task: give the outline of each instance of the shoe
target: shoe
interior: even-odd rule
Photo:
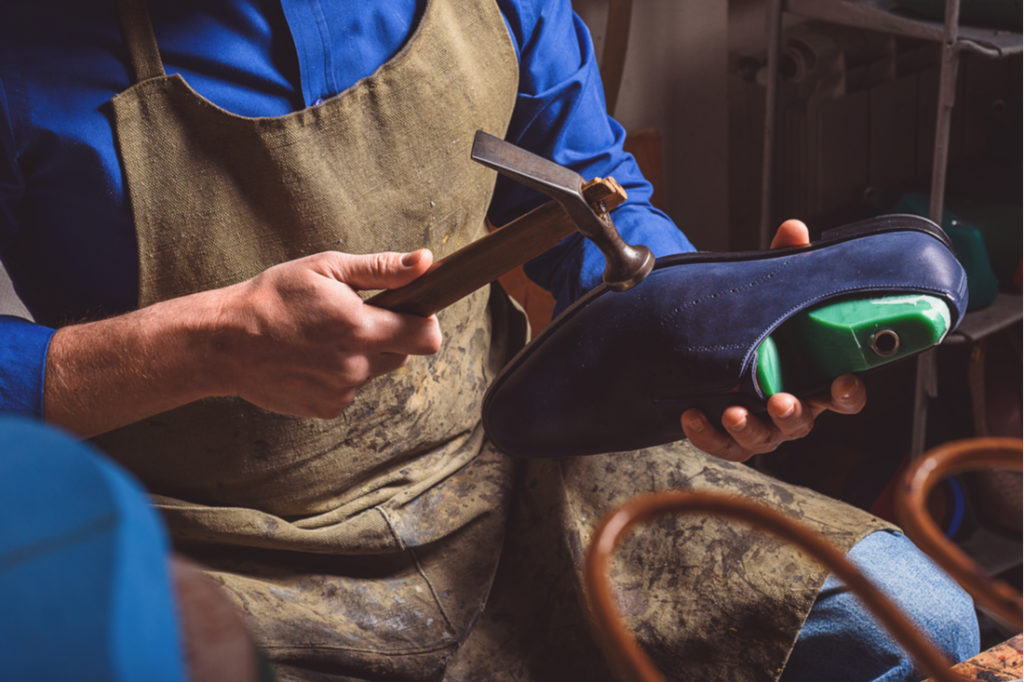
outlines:
[[[634,288],[618,293],[600,285],[563,312],[503,369],[484,397],[483,422],[488,436],[499,449],[516,457],[560,457],[632,450],[684,439],[679,417],[686,409],[698,407],[715,420],[728,405],[741,405],[756,412],[764,411],[768,393],[758,384],[759,352],[777,331],[786,342],[785,323],[825,304],[856,298],[930,296],[948,305],[948,323],[938,337],[885,359],[905,358],[936,343],[962,319],[967,303],[966,274],[952,252],[948,238],[936,224],[918,216],[898,214],[877,217],[825,232],[821,240],[806,247],[739,253],[688,253],[659,258],[652,273]],[[784,389],[804,398],[826,389],[834,375]],[[791,347],[781,354],[801,358],[807,348]],[[873,340],[888,353],[893,339],[877,337]]]

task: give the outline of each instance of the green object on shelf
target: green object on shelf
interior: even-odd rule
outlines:
[[[1000,290],[1019,290],[1020,286],[1015,277],[1021,262],[1021,255],[1024,248],[1021,226],[1024,222],[1024,209],[1021,204],[993,202],[955,197],[949,197],[947,201],[950,211],[956,215],[959,222],[976,227],[980,233],[985,246],[988,259]]]
[[[845,373],[865,371],[939,344],[949,329],[951,319],[948,305],[939,298],[925,295],[896,295],[867,298],[855,298],[822,305],[798,314],[784,323],[758,347],[755,375],[758,386],[766,397],[782,391],[795,392],[824,388],[836,377]]]
[[[950,238],[954,252],[967,274],[969,296],[967,309],[971,311],[986,307],[994,301],[999,291],[999,283],[990,261],[984,236],[978,228],[954,215],[948,208],[944,208],[941,226]],[[892,211],[910,213],[928,218],[928,195],[910,193],[902,196]]]
[[[954,252],[966,271],[968,280],[968,310],[977,310],[990,305],[998,295],[999,284],[990,262],[984,238],[979,229],[971,225],[954,219],[947,224],[944,220],[943,229],[950,238]]]

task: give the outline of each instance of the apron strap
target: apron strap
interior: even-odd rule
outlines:
[[[118,0],[122,32],[128,51],[135,84],[147,79],[165,75],[146,0]]]

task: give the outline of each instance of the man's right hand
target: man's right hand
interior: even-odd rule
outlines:
[[[430,251],[422,250],[404,254],[393,252],[361,255],[325,252],[274,266],[245,282],[163,302],[107,320],[62,328],[53,336],[47,360],[44,401],[44,418],[82,436],[92,436],[204,397],[236,395],[266,409],[284,414],[325,418],[337,416],[355,397],[357,390],[370,379],[403,366],[411,354],[432,354],[440,348],[441,335],[436,316],[424,318],[391,312],[365,304],[355,291],[363,289],[389,289],[403,286],[424,273],[433,261]]]
[[[391,289],[406,285],[427,270],[432,261],[430,251],[422,250],[407,254],[383,253],[356,256],[330,251],[274,266],[252,279],[225,291],[225,306],[216,326],[215,346],[224,364],[215,370],[221,375],[219,394],[236,395],[265,409],[290,415],[325,418],[335,417],[354,400],[357,389],[373,378],[403,366],[410,355],[434,354],[440,348],[441,336],[437,318],[398,314],[365,304],[355,290]]]

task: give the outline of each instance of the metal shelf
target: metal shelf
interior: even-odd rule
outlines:
[[[1024,305],[1022,305],[1022,295],[1009,293],[1001,292],[989,306],[966,314],[957,328],[945,339],[944,344],[972,343],[980,341],[988,336],[1014,324],[1020,324],[1024,316]]]
[[[939,22],[917,17],[901,9],[895,0],[767,0],[767,61],[766,106],[764,126],[760,233],[759,237],[761,248],[767,248],[770,230],[780,54],[781,50],[782,14],[786,12],[808,18],[848,26],[937,42],[942,46],[937,103],[929,216],[936,223],[941,224],[946,178],[951,116],[954,103],[960,52],[972,52],[996,59],[1021,53],[1022,33],[959,25],[961,0],[945,0],[945,21]],[[911,450],[914,457],[923,452],[929,398],[935,395],[937,383],[934,352],[918,355],[915,387]],[[1019,297],[1014,310],[993,311],[985,315],[986,325],[1005,325],[1020,319]],[[961,331],[960,339],[969,341],[972,337]]]
[[[900,8],[896,0],[769,0],[767,7],[768,69],[762,174],[761,217],[759,228],[761,247],[765,249],[770,239],[773,162],[782,24],[781,17],[784,12],[811,19],[936,42],[942,45],[938,100],[936,104],[936,135],[933,150],[933,166],[929,214],[933,221],[941,223],[942,205],[945,189],[950,121],[955,97],[955,87],[960,51],[972,52],[992,58],[1000,58],[1022,53],[1022,33],[982,27],[961,26],[959,22],[960,0],[947,0],[945,23],[918,17]]]
[[[941,43],[944,39],[945,29],[944,23],[923,18],[903,10],[895,0],[786,0],[783,4],[784,11],[808,18]],[[1022,33],[990,28],[960,25],[955,42],[960,49],[997,58],[1022,53]]]

